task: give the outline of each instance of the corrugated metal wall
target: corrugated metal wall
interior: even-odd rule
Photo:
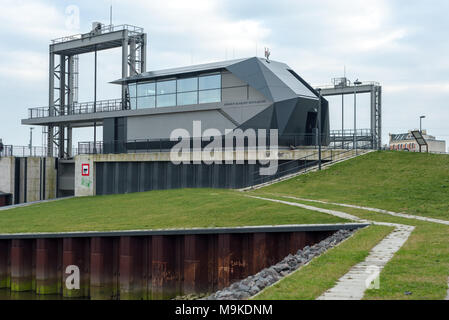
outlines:
[[[113,194],[118,194],[156,190],[187,188],[217,188],[226,189],[247,187],[278,178],[282,176],[296,172],[305,165],[305,161],[294,161],[279,163],[279,169],[277,174],[269,177],[259,175],[260,164],[214,164],[210,165],[200,164],[185,164],[175,165],[170,162],[96,162],[96,195]]]

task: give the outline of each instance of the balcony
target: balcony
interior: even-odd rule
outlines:
[[[70,107],[65,107],[63,113],[59,110],[59,106],[55,106],[54,114],[51,116],[49,107],[44,107],[28,108],[28,119],[33,119],[51,117],[65,116],[70,115],[76,115],[97,113],[104,112],[119,111],[123,110],[122,105],[122,99],[113,99],[111,100],[104,100],[95,102],[77,103]]]

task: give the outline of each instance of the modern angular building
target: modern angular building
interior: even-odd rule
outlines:
[[[124,141],[141,141],[159,139],[168,140],[172,131],[178,128],[183,128],[192,131],[192,121],[201,121],[203,130],[211,128],[217,129],[224,133],[226,129],[279,129],[280,146],[300,146],[309,145],[314,142],[313,136],[317,127],[318,101],[318,93],[286,64],[255,57],[186,67],[147,72],[113,82],[127,85],[129,96],[127,110],[106,114],[103,120],[103,140],[105,147]],[[322,134],[325,145],[329,134],[328,102],[322,98]]]

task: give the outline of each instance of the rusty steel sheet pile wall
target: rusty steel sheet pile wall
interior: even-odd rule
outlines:
[[[288,255],[304,247],[318,242],[333,234],[335,230],[323,231],[231,233],[134,236],[125,236],[46,238],[0,239],[0,289],[8,288],[12,292],[34,291],[37,295],[59,295],[68,298],[113,299],[171,299],[181,295],[212,293],[278,262]],[[65,284],[67,277],[66,268],[71,265],[78,266],[80,271],[80,288],[69,290]]]

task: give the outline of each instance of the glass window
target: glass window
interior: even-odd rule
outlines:
[[[158,95],[157,98],[157,107],[161,107],[176,106],[176,94],[168,94],[166,95]]]
[[[129,83],[128,86],[128,90],[130,98],[135,98],[136,96],[136,83]]]
[[[196,78],[192,78],[182,79],[177,80],[177,92],[185,92],[194,91],[198,90],[198,78],[194,77]]]
[[[150,82],[146,83],[138,83],[137,88],[137,96],[146,96],[155,95],[155,83],[153,82]]]
[[[199,77],[199,90],[214,89],[222,88],[221,87],[221,75],[219,74],[215,75],[205,76]]]
[[[217,90],[211,90],[199,91],[199,103],[209,103],[220,102],[221,100],[221,90],[219,89],[215,89]]]
[[[192,92],[178,93],[177,96],[177,105],[182,106],[182,105],[186,105],[197,104],[198,102],[198,92],[196,91]]]
[[[143,97],[138,97],[137,100],[137,109],[148,108],[154,108],[155,106],[155,96],[147,96]]]
[[[165,94],[176,93],[176,81],[174,80],[170,80],[168,81],[163,81],[157,82],[157,94],[160,95]]]
[[[136,109],[137,107],[137,103],[136,98],[130,98],[130,108],[132,109]]]

